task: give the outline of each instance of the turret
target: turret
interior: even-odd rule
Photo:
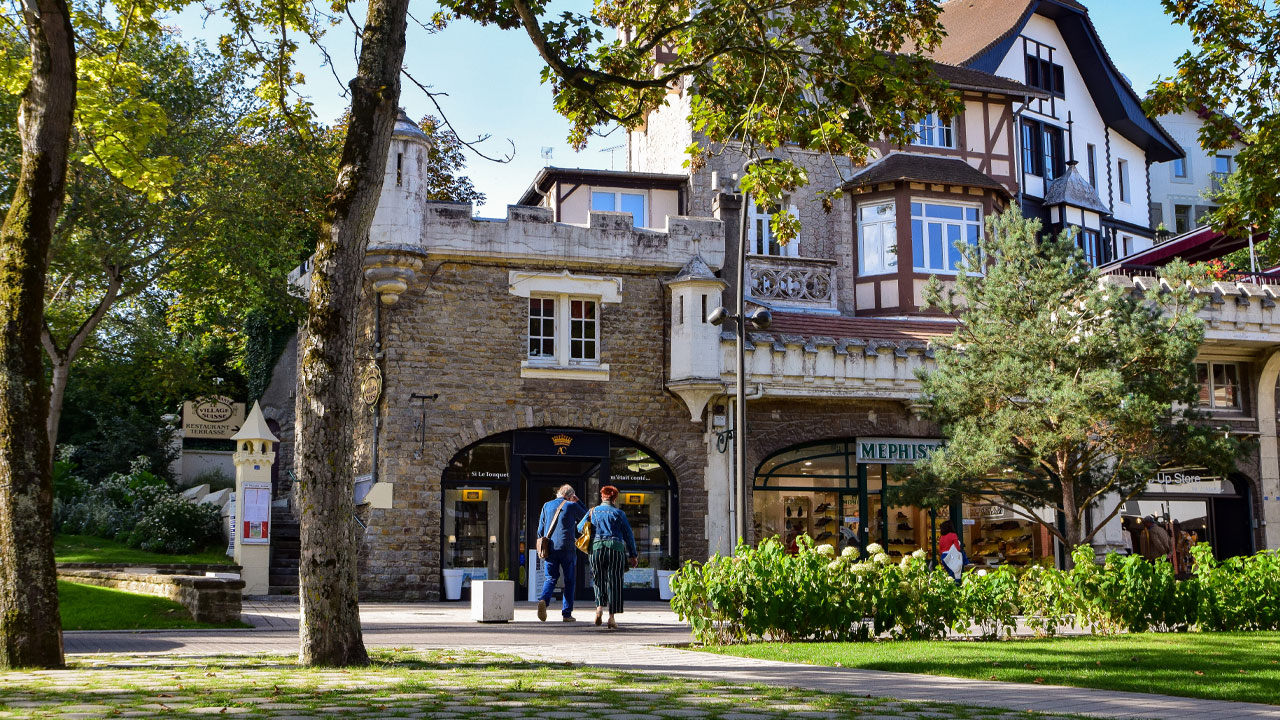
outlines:
[[[275,460],[274,443],[279,442],[268,426],[259,404],[255,402],[246,421],[231,439],[237,444],[233,459],[236,469],[236,490],[234,534],[234,560],[241,566],[246,595],[266,595],[269,589],[270,536],[272,491],[271,468]]]

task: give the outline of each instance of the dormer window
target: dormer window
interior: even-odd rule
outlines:
[[[634,227],[648,227],[646,195],[643,191],[635,191],[604,189],[592,189],[591,196],[591,207],[592,211],[613,212],[627,212],[632,215]]]
[[[937,113],[930,113],[923,118],[913,126],[915,134],[914,145],[922,146],[954,149],[956,145],[955,140],[955,121],[951,118],[944,119]]]
[[[1059,65],[1048,60],[1029,55],[1026,58],[1026,83],[1030,86],[1047,92],[1060,98],[1065,96],[1065,75],[1063,66]]]

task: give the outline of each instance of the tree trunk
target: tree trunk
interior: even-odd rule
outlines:
[[[1066,539],[1065,556],[1065,565],[1069,570],[1073,565],[1072,552],[1082,541],[1083,531],[1074,484],[1068,480],[1063,480],[1063,511],[1065,524],[1064,533]]]
[[[298,406],[296,460],[300,517],[300,662],[307,665],[337,666],[368,663],[359,620],[353,488],[353,411],[356,320],[368,231],[381,191],[387,154],[398,111],[401,69],[404,54],[408,0],[370,0],[356,78],[351,81],[352,107],[336,188],[328,206],[313,264],[308,314],[303,338],[299,374],[303,388]]]
[[[75,46],[67,6],[64,0],[24,0],[23,10],[30,41],[32,76],[23,94],[17,120],[22,147],[21,167],[11,206],[0,230],[0,667],[62,667],[63,653],[52,536],[52,484],[46,422],[48,403],[41,347],[46,272],[53,229],[64,199],[67,158],[76,92]]]
[[[71,362],[71,357],[56,357],[51,359],[52,369],[50,387],[50,396],[46,428],[49,450],[52,459],[56,454],[56,444],[61,413],[68,381]]]
[[[119,291],[122,281],[121,271],[114,266],[109,269],[109,283],[107,289],[91,314],[74,333],[65,349],[59,349],[47,325],[42,326],[41,339],[52,368],[50,395],[47,423],[48,448],[51,460],[56,456],[56,446],[61,412],[68,383],[71,364],[103,318],[119,297]]]

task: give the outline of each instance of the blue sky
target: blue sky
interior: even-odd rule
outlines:
[[[439,101],[461,136],[470,139],[486,134],[492,137],[479,147],[494,157],[514,153],[513,161],[501,165],[469,154],[467,173],[488,199],[480,214],[503,217],[505,205],[516,201],[543,163],[539,149],[552,147],[552,163],[556,166],[625,169],[625,149],[609,150],[625,142],[621,133],[593,140],[585,151],[575,153],[566,143],[567,125],[552,109],[550,90],[539,83],[541,62],[523,32],[500,30],[460,21],[434,36],[411,24],[406,65],[413,77],[448,95]],[[1182,27],[1172,27],[1157,0],[1084,0],[1112,59],[1142,95],[1157,76],[1171,74],[1175,58],[1190,47],[1190,35]],[[308,77],[306,91],[322,120],[328,121],[340,115],[348,102],[340,95],[353,71],[350,28],[338,27],[330,32],[328,43],[341,83],[321,63],[319,52],[304,53],[299,70]],[[438,114],[425,95],[406,80],[401,103],[415,120],[427,113]],[[201,28],[197,14],[187,12],[175,21],[187,37],[213,36],[213,32]],[[410,7],[415,16],[425,20],[435,7],[426,3]]]

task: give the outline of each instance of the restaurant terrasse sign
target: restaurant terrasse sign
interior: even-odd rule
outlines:
[[[244,423],[245,415],[245,403],[238,403],[226,396],[202,396],[183,404],[183,429],[185,438],[202,438],[227,439],[234,435]]]
[[[943,439],[913,438],[893,438],[871,437],[871,438],[857,438],[857,461],[868,463],[897,464],[909,464],[925,459],[936,449],[944,444]]]

